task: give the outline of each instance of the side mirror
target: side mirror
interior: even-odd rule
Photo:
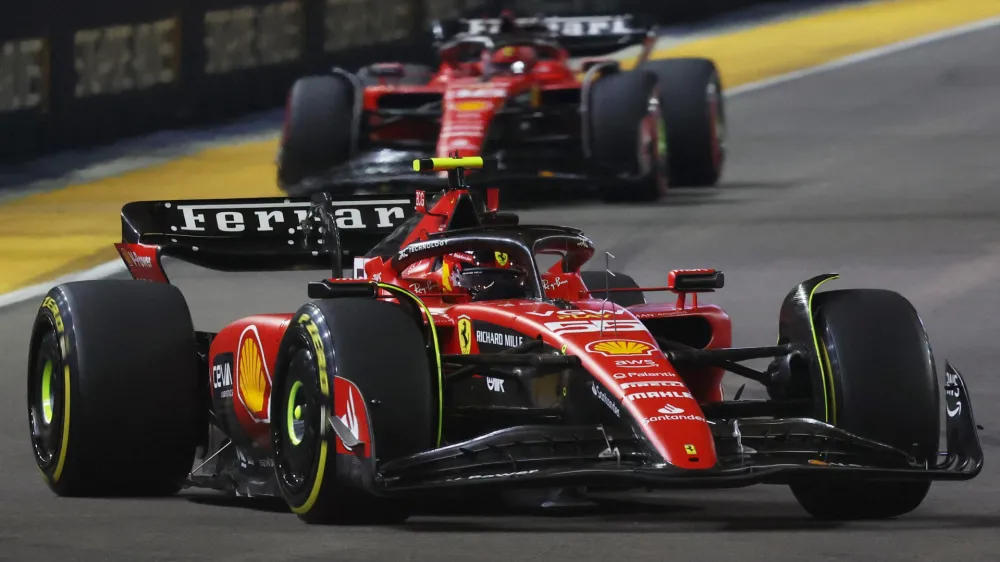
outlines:
[[[487,209],[491,212],[497,212],[499,208],[499,188],[487,188]]]

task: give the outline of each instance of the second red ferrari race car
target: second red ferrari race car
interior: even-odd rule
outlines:
[[[731,348],[731,317],[698,296],[724,287],[723,272],[709,269],[671,271],[662,287],[640,288],[624,273],[580,270],[595,254],[594,243],[576,228],[520,224],[516,216],[499,212],[496,189],[479,200],[462,185],[462,169],[481,167],[481,158],[419,160],[419,171],[449,170],[449,186],[435,197],[376,196],[338,200],[321,193],[318,198],[136,202],[122,208],[123,242],[116,245],[135,280],[104,280],[61,284],[45,296],[32,327],[28,369],[28,409],[34,458],[50,487],[59,495],[173,494],[184,486],[222,490],[235,495],[283,497],[292,511],[308,522],[400,521],[416,502],[456,492],[572,487],[602,490],[744,486],[759,483],[789,485],[805,511],[822,518],[894,517],[919,507],[933,480],[968,480],[980,473],[983,454],[965,382],[949,362],[945,367],[946,451],[938,453],[940,397],[934,358],[919,317],[909,302],[894,291],[865,289],[816,290],[837,275],[820,275],[794,286],[779,309],[776,343],[756,348]],[[332,267],[332,275],[308,285],[309,300],[296,311],[274,311],[235,318],[217,331],[195,330],[184,296],[165,277],[163,255],[232,271]],[[721,381],[727,371],[767,387],[769,400],[725,398]],[[647,303],[643,294],[662,290],[676,293],[675,302]],[[762,372],[739,362],[772,357]],[[354,256],[355,276],[344,276],[343,256]]]
[[[725,115],[721,78],[713,61],[704,58],[648,59],[658,36],[654,29],[638,25],[632,16],[605,16],[516,19],[509,13],[498,19],[443,22],[437,25],[439,68],[386,62],[362,68],[356,74],[336,67],[329,74],[299,78],[290,91],[277,162],[279,187],[294,196],[325,189],[342,194],[361,184],[415,181],[408,165],[415,158],[451,155],[485,155],[498,162],[497,175],[479,173],[469,179],[476,186],[506,184],[529,188],[578,181],[600,189],[611,200],[655,200],[671,185],[710,186],[719,182],[725,159]],[[573,68],[570,57],[578,53],[613,52],[637,43],[642,45],[633,69],[625,71],[618,59],[594,57],[584,59],[580,69]]]

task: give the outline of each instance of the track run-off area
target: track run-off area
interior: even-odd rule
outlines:
[[[199,491],[164,500],[59,499],[48,490],[32,459],[24,405],[28,332],[41,296],[29,286],[74,273],[121,275],[111,243],[120,236],[119,209],[128,200],[275,195],[274,138],[212,148],[104,179],[7,198],[0,208],[0,292],[9,293],[0,312],[0,475],[0,560],[179,560],[232,561],[537,560],[872,560],[996,560],[1000,547],[1000,472],[994,460],[1000,451],[1000,378],[994,357],[1000,335],[1000,85],[1000,5],[996,0],[904,0],[856,5],[699,38],[664,48],[659,56],[707,56],[716,59],[728,92],[728,168],[721,186],[707,189],[675,189],[659,205],[604,205],[588,199],[539,204],[521,212],[523,220],[581,227],[599,248],[616,255],[612,268],[632,274],[641,285],[662,285],[668,269],[713,266],[726,272],[727,288],[710,296],[733,316],[735,346],[770,344],[775,338],[779,303],[796,282],[830,270],[842,274],[829,288],[870,287],[895,289],[914,302],[928,330],[941,374],[946,357],[966,376],[986,452],[985,470],[972,482],[935,484],[921,508],[895,521],[831,524],[811,521],[784,487],[659,493],[618,498],[604,507],[546,514],[533,511],[437,512],[417,515],[400,527],[309,527],[277,505],[223,501]],[[185,293],[199,329],[214,330],[242,314],[293,309],[306,300],[305,283],[322,273],[228,275],[171,262],[167,273]],[[743,381],[730,381],[728,395]],[[745,397],[760,397],[749,385]]]

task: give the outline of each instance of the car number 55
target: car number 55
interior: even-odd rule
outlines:
[[[547,329],[556,334],[588,333],[593,332],[607,331],[614,332],[626,332],[645,331],[645,328],[640,321],[632,320],[567,320],[569,321],[549,322],[544,324]]]

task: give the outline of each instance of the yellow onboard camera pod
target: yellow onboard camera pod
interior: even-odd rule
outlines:
[[[467,189],[471,187],[465,183],[465,170],[470,169],[484,169],[495,170],[498,164],[495,159],[485,159],[479,156],[467,157],[458,157],[457,150],[452,157],[446,157],[418,159],[413,161],[413,169],[418,172],[447,172],[449,189],[454,190]]]
[[[434,158],[418,159],[413,161],[413,170],[419,172],[427,172],[448,171],[458,169],[456,168],[479,169],[484,168],[484,161],[482,157],[447,157],[443,158]]]

